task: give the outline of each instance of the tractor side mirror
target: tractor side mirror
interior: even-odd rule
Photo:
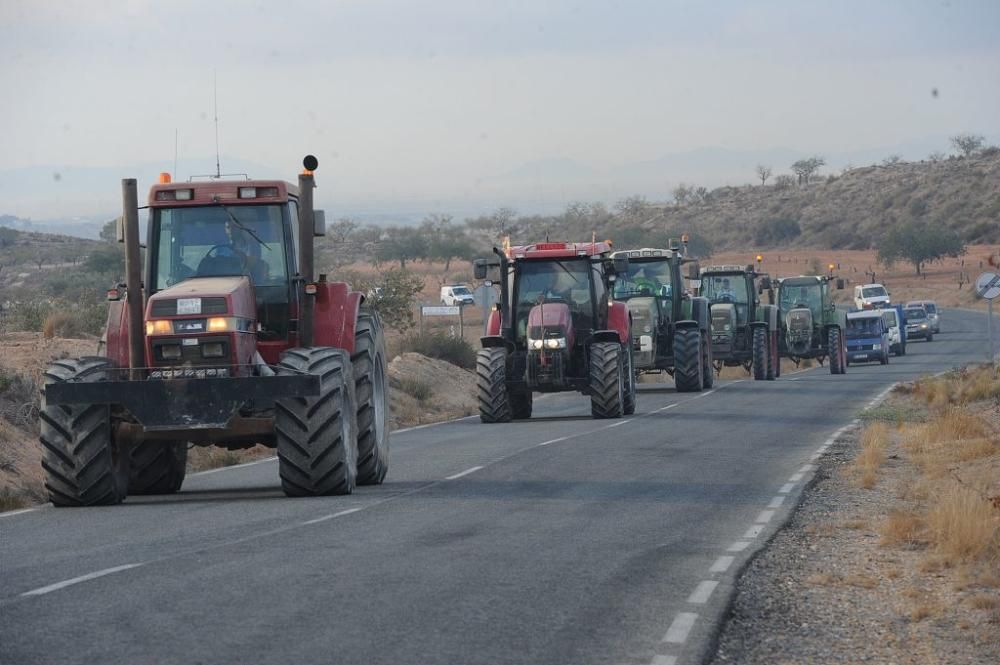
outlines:
[[[314,236],[326,236],[325,210],[314,210]]]
[[[697,261],[692,261],[688,266],[688,280],[698,280],[700,277],[700,263]]]
[[[629,265],[629,260],[627,256],[617,256],[612,258],[612,274],[620,274],[627,273]]]
[[[116,239],[118,243],[125,243],[125,232],[124,217],[120,216],[115,220],[116,226]]]
[[[486,259],[480,259],[482,258],[473,260],[474,276],[476,280],[485,280],[487,276],[488,268]]]
[[[838,278],[836,281],[836,288],[839,290],[843,290],[845,287],[845,282],[843,278]]]
[[[766,276],[761,278],[758,289],[758,293],[761,293],[766,290],[770,290],[772,287],[770,277]]]

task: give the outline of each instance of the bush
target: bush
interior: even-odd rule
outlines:
[[[764,246],[773,246],[783,245],[796,238],[801,234],[801,228],[798,221],[790,218],[774,218],[762,222],[757,228],[755,232],[755,238],[756,244]]]
[[[474,369],[476,360],[476,350],[465,340],[439,333],[410,335],[402,339],[400,345],[400,352],[414,352],[428,357],[440,359],[466,369]]]
[[[37,424],[40,394],[38,385],[30,378],[0,368],[0,416],[16,427],[28,429]]]
[[[419,401],[424,402],[431,398],[434,392],[432,387],[428,384],[417,379],[411,378],[403,378],[398,381],[398,386],[401,391],[410,395]]]

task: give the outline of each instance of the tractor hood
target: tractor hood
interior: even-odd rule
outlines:
[[[655,331],[658,325],[658,306],[654,297],[632,297],[626,303],[633,319],[632,329],[634,337],[638,337],[644,334],[648,335]]]
[[[146,319],[181,316],[230,315],[256,320],[256,299],[253,285],[247,276],[219,276],[191,278],[153,294],[148,301]]]
[[[736,319],[736,309],[734,304],[730,303],[716,303],[711,305],[711,327],[713,336],[720,335],[731,335],[735,334]]]
[[[528,337],[532,339],[538,339],[556,337],[566,337],[566,347],[572,349],[575,337],[569,305],[561,303],[540,304],[535,306],[530,310],[527,321]]]

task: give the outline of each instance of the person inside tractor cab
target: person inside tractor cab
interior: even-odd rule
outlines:
[[[730,303],[734,301],[734,295],[729,278],[722,278],[720,284],[720,279],[716,278],[714,281],[717,286],[714,293],[713,302],[728,302]]]
[[[588,262],[581,260],[567,260],[565,261],[528,261],[521,265],[518,279],[516,303],[516,316],[518,335],[522,337],[525,333],[528,314],[533,307],[539,304],[560,302],[568,305],[574,324],[578,329],[591,328],[593,324],[593,310],[588,272],[589,268]]]
[[[669,264],[665,262],[644,262],[634,261],[629,264],[629,270],[627,274],[620,277],[615,283],[614,297],[618,299],[625,299],[636,296],[650,296],[669,297],[672,291]]]
[[[711,304],[732,304],[735,308],[737,323],[742,324],[748,320],[750,299],[745,280],[739,277],[713,276],[707,283],[707,290],[705,294]]]
[[[780,304],[783,311],[798,308],[807,308],[812,311],[814,319],[818,319],[822,314],[820,304],[821,300],[820,295],[819,285],[808,285],[794,286],[782,291]]]
[[[224,229],[227,242],[218,244],[209,250],[199,263],[197,271],[198,276],[227,275],[248,275],[255,284],[265,284],[269,278],[269,264],[261,259],[261,250],[264,243],[251,229],[242,223],[238,224],[233,219],[225,219]]]

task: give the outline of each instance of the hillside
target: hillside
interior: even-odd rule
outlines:
[[[1000,243],[1000,150],[993,149],[973,158],[950,158],[937,161],[902,162],[892,165],[854,168],[837,175],[820,176],[807,185],[798,185],[787,176],[775,184],[721,188],[692,195],[693,203],[645,206],[641,226],[650,231],[685,230],[708,239],[716,249],[735,249],[741,247],[809,247],[839,249],[866,249],[875,245],[889,226],[914,219],[952,228],[968,243]]]

